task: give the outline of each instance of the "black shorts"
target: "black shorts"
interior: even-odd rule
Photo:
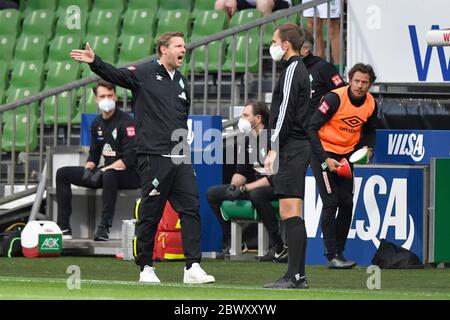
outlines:
[[[274,193],[277,198],[297,198],[304,199],[305,182],[305,178],[311,155],[311,148],[308,140],[299,140],[282,147],[279,156],[279,168],[277,174],[273,176],[272,181],[274,188]]]
[[[237,0],[237,9],[238,11],[246,9],[254,9],[257,7],[254,5],[250,4],[245,0]],[[285,9],[289,8],[289,3],[284,0],[274,0],[275,4],[274,5],[273,11],[279,10],[281,9]]]

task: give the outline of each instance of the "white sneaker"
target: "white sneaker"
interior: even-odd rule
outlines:
[[[190,269],[188,270],[184,267],[184,277],[183,282],[186,284],[196,284],[211,283],[215,282],[215,280],[214,276],[209,275],[203,270],[199,264],[200,263],[193,263]]]
[[[160,281],[158,277],[156,276],[154,268],[147,265],[143,268],[145,269],[141,272],[140,273],[139,282],[148,283],[160,283]]]

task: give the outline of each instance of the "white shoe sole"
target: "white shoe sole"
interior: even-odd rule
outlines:
[[[185,284],[202,284],[213,283],[215,282],[215,278],[212,276],[210,276],[206,279],[184,279],[183,282]]]

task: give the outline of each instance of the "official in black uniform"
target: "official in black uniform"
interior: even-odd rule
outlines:
[[[167,199],[178,213],[181,221],[183,250],[186,257],[186,266],[184,270],[184,283],[209,283],[215,281],[214,277],[208,274],[200,267],[201,253],[201,228],[197,185],[195,176],[191,163],[178,163],[179,157],[188,156],[189,148],[187,141],[187,124],[190,102],[188,83],[186,78],[177,70],[182,64],[186,53],[184,35],[178,32],[171,32],[161,35],[157,42],[158,60],[138,66],[118,69],[102,61],[100,57],[96,56],[87,42],[85,50],[72,50],[71,57],[75,60],[89,63],[92,71],[108,81],[131,90],[133,95],[132,102],[137,122],[137,140],[138,172],[141,179],[142,198],[139,206],[135,248],[136,262],[141,269],[139,282],[160,283],[153,267],[154,239]],[[172,133],[182,132],[181,142],[183,146],[181,153],[173,154],[173,149],[181,144],[179,140],[172,141]]]
[[[281,219],[285,222],[288,247],[288,269],[285,275],[276,281],[265,285],[268,288],[309,288],[305,273],[305,259],[307,235],[304,221],[302,217],[302,202],[304,197],[305,179],[306,172],[310,159],[310,145],[307,131],[309,106],[311,90],[308,72],[299,54],[304,41],[304,32],[295,24],[285,24],[275,30],[270,49],[270,54],[275,61],[283,61],[284,69],[273,92],[270,113],[271,136],[272,147],[265,161],[265,167],[270,174],[273,170],[274,175],[269,179],[275,190],[275,194],[279,199]],[[278,156],[279,168],[277,173],[274,164]]]
[[[323,96],[332,90],[344,86],[346,84],[342,77],[333,65],[324,59],[318,56],[314,56],[312,53],[314,46],[314,39],[309,32],[305,32],[305,40],[300,53],[307,68],[310,75],[311,88],[310,111],[310,119],[317,109]]]
[[[238,124],[240,131],[245,134],[242,138],[238,140],[237,157],[238,161],[235,173],[232,177],[230,184],[219,185],[210,187],[207,192],[207,199],[217,218],[222,227],[223,237],[223,253],[218,255],[221,258],[229,254],[231,237],[231,222],[223,220],[220,208],[223,201],[228,200],[250,200],[253,206],[261,218],[269,234],[269,242],[271,246],[269,250],[264,256],[260,257],[260,261],[267,261],[280,260],[284,259],[287,254],[287,249],[284,245],[281,237],[279,225],[274,208],[272,207],[271,202],[276,200],[273,188],[267,182],[264,186],[248,191],[246,184],[258,180],[263,179],[267,181],[266,177],[255,171],[264,167],[264,162],[270,147],[270,130],[267,130],[269,123],[269,112],[265,103],[260,101],[249,100],[245,105],[242,116]]]
[[[343,254],[352,219],[353,207],[353,194],[354,184],[353,177],[349,178],[338,176],[337,171],[340,166],[339,161],[343,158],[349,159],[350,155],[356,150],[362,147],[368,148],[370,158],[375,144],[377,121],[377,106],[373,96],[368,92],[371,85],[376,79],[375,74],[371,66],[358,63],[349,72],[350,85],[335,89],[325,95],[321,103],[311,119],[309,129],[313,151],[311,165],[320,193],[323,204],[321,216],[321,224],[325,249],[325,255],[328,260],[328,267],[335,269],[349,269],[357,264],[353,261],[347,260]],[[353,173],[353,164],[349,163]]]
[[[117,99],[115,86],[105,81],[99,81],[93,90],[95,94],[95,100],[101,110],[101,114],[93,120],[91,127],[91,143],[88,157],[85,167],[71,166],[61,168],[57,171],[56,180],[56,191],[58,207],[58,217],[57,222],[63,232],[64,239],[71,239],[70,217],[72,212],[71,201],[72,194],[71,189],[71,184],[95,189],[103,187],[102,198],[102,217],[94,236],[94,240],[109,240],[109,229],[112,225],[115,208],[117,189],[135,189],[140,187],[139,178],[136,172],[135,133],[135,120],[124,112],[114,106]],[[104,157],[104,167],[98,167],[101,155]]]

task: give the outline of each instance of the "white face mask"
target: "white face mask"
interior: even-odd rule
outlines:
[[[238,123],[238,127],[240,131],[246,134],[250,133],[252,129],[252,125],[251,125],[250,121],[242,118],[240,118]]]
[[[281,48],[281,44],[279,45],[273,45],[273,43],[270,47],[269,51],[271,56],[273,60],[278,62],[279,61],[282,59],[286,51]]]
[[[105,98],[105,99],[100,100],[98,103],[99,109],[104,112],[108,112],[114,109],[115,107],[115,101],[110,99]]]

